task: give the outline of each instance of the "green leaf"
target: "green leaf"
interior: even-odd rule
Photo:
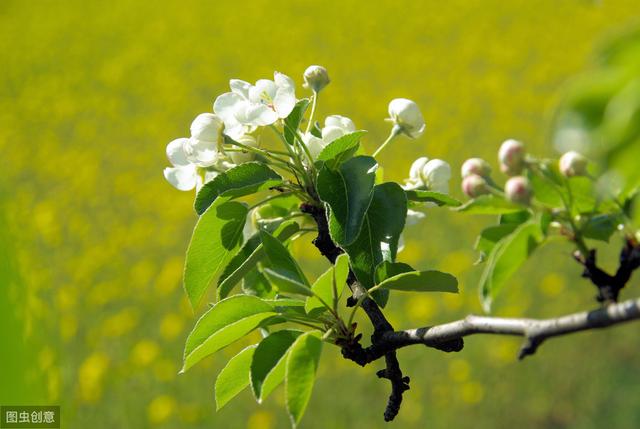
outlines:
[[[529,221],[521,225],[510,234],[506,236],[494,246],[489,256],[480,281],[480,288],[482,300],[485,311],[489,311],[493,299],[507,281],[529,257],[538,246],[542,243],[543,237],[542,232],[538,223],[534,221]]]
[[[324,161],[327,167],[333,170],[337,169],[344,162],[355,154],[359,146],[360,139],[367,131],[357,131],[341,136],[324,147],[318,156],[317,161]]]
[[[220,372],[215,383],[215,391],[216,411],[220,410],[226,404],[248,386],[250,382],[250,368],[253,356],[257,346],[252,345],[247,347],[235,356],[229,360],[225,367]]]
[[[499,220],[499,225],[510,224],[517,225],[521,224],[525,222],[531,218],[531,212],[525,209],[518,212],[508,213],[500,215]]]
[[[254,267],[247,272],[242,279],[242,290],[245,294],[259,297],[263,299],[268,300],[275,298],[277,294],[277,289],[273,287],[262,271],[258,267]]]
[[[220,196],[225,196],[231,199],[255,193],[259,191],[266,190],[282,183],[282,177],[275,172],[266,165],[259,162],[246,162],[221,173],[212,180],[207,183],[198,191],[194,205],[195,210],[199,216]]]
[[[256,232],[243,246],[240,250],[228,263],[220,277],[218,283],[218,299],[226,297],[235,285],[265,257],[265,255],[260,234]],[[298,223],[293,220],[289,220],[284,222],[277,227],[274,233],[278,240],[284,241],[300,230]]]
[[[499,241],[506,236],[510,234],[520,225],[516,223],[507,223],[489,227],[484,229],[478,237],[475,245],[475,249],[482,253],[481,260],[484,260],[485,255],[488,255]]]
[[[309,288],[309,283],[301,269],[297,263],[283,243],[272,235],[265,231],[260,231],[263,247],[270,264],[271,271],[288,278]]]
[[[287,409],[294,427],[300,422],[311,396],[322,349],[322,342],[319,337],[320,333],[317,331],[312,331],[304,334],[297,338],[289,352],[286,365],[286,371],[285,392]]]
[[[331,307],[334,297],[334,284],[337,292],[336,300],[339,298],[346,283],[349,270],[348,257],[346,254],[340,254],[336,260],[335,265],[331,267],[316,280],[310,289],[316,296],[310,296],[307,300],[305,306],[305,310],[308,314],[315,310],[320,309],[325,310],[326,308],[317,297],[318,296]]]
[[[188,247],[186,258],[184,277],[184,287],[192,307],[195,309],[201,301],[210,285],[215,282],[217,277],[242,244],[244,227],[248,210],[246,206],[237,202],[220,199],[212,204],[198,220]]]
[[[471,214],[487,214],[492,215],[499,214],[512,213],[522,211],[522,206],[514,204],[502,198],[491,195],[482,195],[474,199],[470,200],[461,206],[454,209],[454,210]]]
[[[309,105],[309,99],[300,99],[296,104],[291,112],[284,122],[284,137],[286,142],[290,145],[295,146],[295,135],[307,109]]]
[[[564,207],[563,198],[567,198],[567,193],[565,188],[546,176],[542,177],[534,172],[529,172],[528,177],[533,190],[533,194],[536,200],[548,207],[555,208]]]
[[[452,197],[447,194],[442,193],[433,191],[421,190],[407,190],[406,193],[407,198],[409,201],[420,202],[431,202],[441,206],[458,207],[462,205],[460,201]]]
[[[372,201],[367,211],[362,229],[356,240],[352,244],[343,247],[350,257],[351,266],[356,277],[363,286],[368,289],[374,286],[374,275],[376,267],[384,260],[394,263],[397,252],[397,244],[405,223],[407,208],[407,202],[404,190],[397,183],[391,182],[375,185]]]
[[[269,280],[271,282],[276,285],[281,292],[292,293],[307,296],[311,296],[313,295],[310,289],[307,285],[301,283],[291,276],[290,273],[283,274],[282,272],[278,272],[268,268],[265,268],[263,272]]]
[[[329,228],[332,239],[340,245],[347,245],[355,241],[362,227],[364,217],[373,195],[373,189],[375,182],[375,171],[377,167],[377,163],[373,157],[359,156],[350,159],[343,163],[336,171],[332,170],[325,165],[318,174],[317,187],[319,197],[330,206]]]
[[[596,209],[597,202],[596,197],[596,193],[593,182],[590,178],[584,177],[572,177],[568,179],[568,186],[570,187],[573,204],[572,205],[572,213],[574,216],[578,214],[591,213]]]
[[[435,270],[428,270],[426,271],[414,271],[401,273],[386,279],[378,285],[381,289],[385,289],[403,291],[432,292],[443,292],[458,293],[457,280],[453,275]]]
[[[255,351],[250,370],[250,376],[252,389],[255,397],[260,404],[279,384],[283,382],[285,377],[286,363],[289,349],[294,342],[302,333],[301,331],[287,330],[281,330],[271,334],[262,340]]]
[[[587,238],[608,242],[611,236],[617,229],[622,220],[620,214],[616,213],[612,214],[603,214],[594,216],[589,219],[581,229],[582,235]]]
[[[395,262],[383,261],[376,267],[375,274],[375,284],[378,284],[387,279],[396,275],[404,273],[416,271],[415,269],[408,264],[400,262]]]
[[[244,336],[256,328],[268,318],[276,315],[273,307],[256,297],[245,295],[235,295],[217,303],[208,310],[197,322],[194,328],[189,335],[185,344],[183,373],[205,357],[221,349]]]

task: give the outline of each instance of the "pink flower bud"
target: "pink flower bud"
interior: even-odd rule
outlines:
[[[525,164],[525,149],[523,143],[512,139],[508,139],[500,147],[498,155],[501,171],[506,174],[512,176],[520,174]]]
[[[467,196],[471,198],[475,198],[481,195],[489,193],[489,188],[486,180],[482,177],[476,174],[470,174],[463,179],[462,186],[462,190]]]
[[[471,175],[477,175],[481,177],[488,177],[491,172],[491,168],[489,164],[484,160],[480,158],[470,158],[464,162],[461,168],[461,175],[463,179]]]
[[[532,196],[532,190],[530,185],[528,179],[522,176],[516,176],[510,178],[505,185],[505,191],[506,197],[509,201],[520,204],[527,205],[529,204]]]
[[[563,175],[567,177],[578,176],[583,176],[587,174],[587,170],[588,160],[584,156],[577,152],[573,151],[569,151],[562,156],[559,161],[559,167],[560,171]]]

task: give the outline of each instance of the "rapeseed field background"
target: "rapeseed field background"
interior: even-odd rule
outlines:
[[[386,177],[398,181],[407,175],[411,161],[421,155],[446,159],[456,171],[467,157],[478,156],[494,161],[500,141],[518,137],[539,155],[554,155],[548,136],[550,117],[564,84],[590,65],[599,45],[640,18],[637,0],[449,1],[166,1],[3,0],[0,4],[0,318],[0,404],[61,404],[64,428],[279,428],[289,426],[280,391],[258,407],[248,391],[216,414],[212,385],[225,360],[243,345],[235,345],[183,375],[178,375],[185,337],[196,320],[180,287],[184,254],[196,218],[191,206],[193,194],[179,192],[164,181],[165,144],[186,134],[195,115],[210,110],[214,97],[227,90],[230,77],[253,81],[279,70],[295,79],[302,97],[302,72],[310,63],[327,66],[333,82],[321,93],[319,115],[342,114],[370,132],[363,141],[371,151],[387,136],[386,105],[393,97],[413,98],[422,108],[428,126],[420,140],[398,139],[382,157]],[[542,428],[639,428],[640,366],[636,325],[553,340],[525,362],[517,362],[518,339],[472,337],[462,353],[450,355],[417,346],[399,352],[400,363],[413,381],[397,420],[388,425],[381,420],[389,385],[375,378],[376,364],[364,369],[342,359],[336,347],[326,351],[303,428],[393,427],[398,428]],[[488,221],[433,209],[422,224],[409,229],[403,259],[418,268],[436,267],[461,277],[460,296],[394,296],[387,309],[394,327],[407,328],[444,322],[480,310],[476,286],[480,273],[473,247],[474,237]],[[546,247],[518,273],[494,307],[496,315],[542,317],[590,308],[595,292],[570,257],[570,246],[557,244]],[[296,249],[314,274],[324,269],[309,238]],[[461,196],[457,174],[452,183],[452,194]]]

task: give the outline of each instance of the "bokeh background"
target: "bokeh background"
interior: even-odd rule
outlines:
[[[216,414],[212,385],[225,360],[243,345],[234,345],[183,375],[179,375],[183,342],[195,319],[181,288],[183,256],[196,218],[191,207],[193,193],[180,193],[163,180],[164,147],[171,139],[187,135],[190,122],[199,113],[210,110],[214,97],[227,90],[230,77],[253,81],[281,70],[301,83],[301,72],[311,63],[326,65],[334,82],[322,93],[319,115],[342,114],[351,117],[359,128],[370,130],[364,144],[372,151],[387,135],[386,105],[394,97],[410,97],[421,105],[429,128],[418,141],[398,140],[383,155],[386,178],[399,180],[406,176],[411,160],[422,155],[447,159],[456,171],[466,158],[478,155],[494,161],[499,143],[510,136],[521,139],[538,155],[554,155],[548,132],[551,115],[564,85],[575,75],[591,67],[596,48],[640,17],[637,0],[437,1],[169,1],[3,0],[0,5],[0,402],[4,404],[61,404],[64,428],[287,428],[281,388],[259,407],[247,391]],[[413,381],[398,418],[389,425],[381,420],[389,386],[374,377],[379,364],[363,369],[341,359],[338,349],[326,346],[312,400],[302,424],[303,428],[397,427],[639,428],[640,368],[637,324],[550,341],[525,362],[516,362],[518,339],[471,337],[463,353],[448,355],[418,346],[399,351],[402,366]],[[462,293],[458,296],[395,295],[387,310],[395,327],[406,328],[447,321],[480,309],[476,285],[480,274],[472,248],[475,235],[492,219],[457,215],[439,209],[430,211],[424,223],[409,229],[402,259],[419,268],[437,267],[460,276]],[[517,274],[495,305],[496,315],[543,317],[592,307],[595,290],[582,278],[566,244],[550,244]],[[325,268],[308,244],[301,243],[297,250],[313,274]],[[453,177],[452,194],[459,196],[459,177]]]

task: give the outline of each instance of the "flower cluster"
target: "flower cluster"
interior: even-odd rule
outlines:
[[[461,169],[462,183],[462,190],[469,198],[475,198],[487,194],[495,194],[502,195],[503,191],[506,199],[512,202],[524,205],[529,205],[534,192],[526,175],[527,171],[537,168],[541,162],[527,155],[523,142],[512,139],[508,139],[502,143],[498,152],[498,158],[501,172],[511,177],[505,182],[504,191],[491,179],[491,167],[486,161],[480,158],[470,158],[464,162]],[[573,150],[562,155],[558,163],[558,170],[564,177],[587,176],[588,159]]]
[[[259,147],[261,129],[268,127],[274,128],[281,138],[287,132],[293,133],[300,146],[288,147],[284,158],[277,158],[281,165],[290,163],[305,169],[310,169],[320,153],[328,144],[345,135],[357,131],[352,119],[339,115],[327,115],[323,128],[313,121],[318,93],[331,82],[327,71],[323,66],[312,65],[303,72],[304,86],[312,91],[312,110],[305,131],[286,129],[285,119],[289,117],[300,100],[296,98],[295,85],[292,79],[283,73],[275,72],[273,80],[259,79],[254,84],[238,79],[230,79],[230,91],[219,95],[213,103],[213,113],[203,113],[197,116],[191,126],[191,137],[174,139],[167,146],[167,156],[172,166],[164,169],[164,177],[176,188],[183,191],[198,189],[204,184],[234,166],[253,160],[257,155],[269,157],[269,153]],[[393,123],[389,138],[375,151],[374,157],[394,138],[402,134],[414,139],[421,136],[425,128],[424,118],[416,102],[403,98],[397,98],[388,103],[389,121]],[[443,173],[442,166],[437,168],[437,160],[433,160],[420,172],[412,172],[411,187],[435,189],[442,192],[447,192],[450,173]]]

